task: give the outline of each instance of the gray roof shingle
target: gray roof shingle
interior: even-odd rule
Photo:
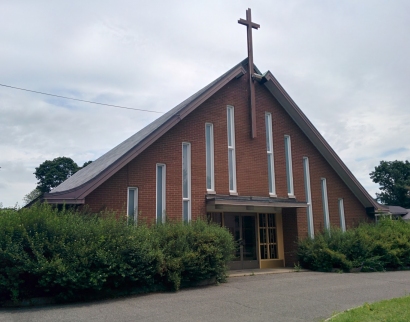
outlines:
[[[239,66],[247,63],[247,59],[245,59],[218,78],[200,90],[166,113],[109,151],[87,166],[79,171],[59,185],[50,191],[50,195],[74,189],[83,185],[96,177],[107,169],[117,161],[127,154],[130,150],[137,146],[139,143],[158,129],[170,119],[174,116],[179,114],[185,107],[205,93]]]

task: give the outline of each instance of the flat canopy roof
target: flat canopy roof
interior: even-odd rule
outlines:
[[[220,205],[243,206],[251,206],[266,207],[289,208],[306,208],[308,203],[298,201],[295,199],[286,199],[266,197],[250,196],[242,196],[220,195],[206,195],[206,203],[209,205]]]

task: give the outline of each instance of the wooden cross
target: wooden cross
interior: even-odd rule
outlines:
[[[248,54],[249,79],[250,89],[250,94],[251,116],[251,126],[252,130],[251,133],[253,138],[257,138],[256,117],[255,89],[253,77],[254,72],[253,57],[252,34],[252,28],[256,29],[260,28],[260,25],[255,23],[251,21],[251,9],[246,10],[246,20],[240,18],[237,23],[247,26],[247,32]]]

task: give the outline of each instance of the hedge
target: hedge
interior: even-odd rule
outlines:
[[[410,269],[410,225],[402,220],[381,219],[377,224],[362,223],[359,227],[342,232],[339,228],[317,234],[314,239],[308,238],[298,241],[298,256],[301,266],[308,269],[319,271],[326,271],[339,270],[347,272],[352,271],[380,271],[391,270]]]
[[[189,224],[180,223],[170,223],[150,226],[144,225],[128,225],[126,220],[118,220],[113,213],[101,213],[96,215],[82,214],[72,210],[59,210],[47,204],[37,204],[30,208],[16,211],[4,211],[0,208],[0,302],[38,297],[53,297],[59,301],[69,301],[159,290],[175,290],[211,279],[222,281],[226,276],[226,263],[230,258],[234,248],[233,238],[226,229],[201,221],[196,221]]]

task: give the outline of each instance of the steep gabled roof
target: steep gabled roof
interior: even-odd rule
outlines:
[[[263,79],[262,81],[271,93],[310,140],[345,183],[365,207],[373,207],[376,209],[383,208],[383,206],[377,203],[369,194],[351,172],[340,158],[323,137],[284,89],[269,70],[263,75]]]
[[[247,58],[214,81],[135,134],[78,172],[43,197],[50,203],[80,204],[85,202],[85,197],[147,148],[201,104],[233,79],[241,76],[246,73],[244,67],[247,63]],[[269,70],[268,72],[257,79],[266,87],[305,134],[364,206],[377,209],[382,207],[371,197],[305,115],[290,97]],[[255,65],[255,73],[261,74]]]
[[[125,165],[148,147],[167,131],[180,121],[202,103],[233,79],[244,75],[246,72],[243,66],[247,63],[247,59],[245,59],[224,74],[178,105],[120,144],[84,168],[79,171],[55,188],[49,193],[44,195],[44,199],[51,203],[79,204],[84,203],[84,198],[95,189],[104,182]]]

